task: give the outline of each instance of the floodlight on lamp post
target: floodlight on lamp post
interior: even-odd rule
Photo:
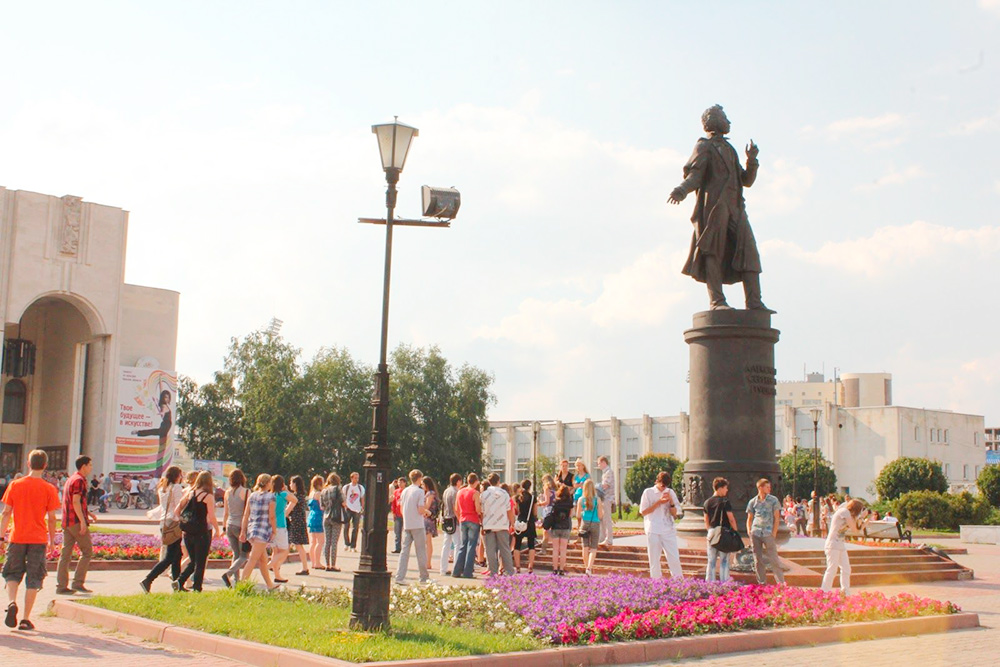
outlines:
[[[814,495],[813,504],[813,519],[814,533],[817,537],[822,535],[820,521],[820,495],[818,491],[818,461],[819,457],[818,442],[818,425],[822,412],[821,408],[810,408],[810,414],[814,427],[814,487],[813,491]]]
[[[396,187],[413,138],[418,134],[418,129],[395,121],[391,123],[372,126],[372,132],[376,135],[387,184],[386,199],[386,229],[380,349],[380,359],[375,378],[375,387],[371,402],[373,409],[373,424],[370,444],[365,447],[365,460],[364,465],[367,503],[365,503],[361,553],[359,567],[354,576],[351,627],[367,631],[389,628],[389,592],[391,580],[386,563],[388,497],[388,480],[390,469],[390,454],[387,443],[387,434],[389,399],[389,374],[387,368],[387,343],[393,218],[397,192]]]

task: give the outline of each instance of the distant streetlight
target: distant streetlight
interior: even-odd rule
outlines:
[[[810,414],[814,427],[814,486],[813,491],[814,495],[813,504],[813,518],[814,534],[821,537],[820,514],[820,495],[818,491],[818,462],[819,458],[818,441],[818,423],[822,413],[822,408],[810,408]]]
[[[375,387],[371,402],[373,409],[373,424],[370,444],[365,449],[365,473],[367,502],[365,508],[360,563],[353,580],[353,599],[350,627],[367,631],[389,627],[389,597],[391,580],[386,563],[388,481],[390,470],[390,453],[387,443],[387,434],[389,399],[389,374],[387,368],[387,343],[393,218],[397,192],[396,187],[413,138],[418,135],[418,129],[395,121],[391,123],[373,126],[372,131],[376,135],[387,184],[386,203],[387,209],[380,350],[380,359],[375,378]]]
[[[793,472],[792,476],[793,494],[792,492],[793,501],[797,503],[799,499],[797,492],[797,453],[800,439],[798,435],[794,435],[792,438],[793,444]]]

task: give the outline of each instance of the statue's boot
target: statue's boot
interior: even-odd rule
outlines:
[[[722,275],[721,264],[717,258],[713,256],[706,256],[704,265],[706,277],[705,281],[709,294],[711,310],[733,310],[726,301],[722,286]]]
[[[742,272],[742,280],[744,288],[746,308],[749,310],[761,310],[772,314],[777,313],[766,306],[761,299],[761,292],[759,276],[759,272]]]

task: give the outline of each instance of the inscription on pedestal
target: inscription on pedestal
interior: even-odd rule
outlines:
[[[744,369],[744,379],[751,393],[769,396],[776,396],[776,369],[767,365],[759,364],[747,364]]]

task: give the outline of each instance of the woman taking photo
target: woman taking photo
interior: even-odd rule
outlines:
[[[194,578],[192,590],[201,593],[205,570],[213,536],[221,536],[221,531],[215,516],[214,484],[212,472],[206,470],[199,473],[192,488],[187,491],[174,511],[175,518],[180,520],[182,511],[185,515],[185,520],[181,524],[183,538],[190,560],[187,566],[172,584],[174,591],[185,591],[184,585],[193,574]]]
[[[220,576],[227,588],[232,588],[233,580],[239,581],[239,573],[247,561],[247,554],[242,547],[244,543],[239,539],[242,528],[243,517],[245,513],[249,491],[246,487],[246,477],[240,469],[234,469],[229,476],[229,487],[224,494],[224,515],[223,524],[226,536],[233,554],[230,568]]]
[[[310,493],[308,499],[308,510],[307,522],[309,542],[309,557],[312,567],[321,570],[326,569],[319,564],[325,541],[323,522],[323,514],[320,500],[323,487],[323,478],[319,475],[314,475],[310,483]]]
[[[267,474],[259,474],[253,491],[249,497],[241,528],[240,541],[251,543],[251,550],[244,569],[239,578],[244,581],[250,576],[254,568],[258,567],[268,591],[278,587],[272,583],[267,564],[266,549],[276,531],[276,518],[274,497],[270,491],[271,477]]]
[[[163,474],[157,486],[159,500],[160,530],[163,537],[174,541],[166,545],[161,560],[154,566],[139,584],[144,592],[149,593],[152,583],[167,567],[171,567],[171,580],[175,580],[180,576],[181,568],[181,538],[175,534],[179,527],[178,523],[174,516],[174,511],[184,494],[180,484],[183,474],[181,469],[177,466],[170,466]],[[167,531],[168,526],[175,532],[173,537],[167,538]]]
[[[522,546],[527,552],[527,570],[529,574],[533,573],[533,566],[535,557],[536,539],[536,529],[537,509],[534,498],[530,491],[532,486],[531,481],[526,479],[520,485],[520,490],[516,501],[517,505],[513,557],[516,574],[521,572],[521,556]],[[524,531],[517,532],[518,524],[524,524]]]
[[[565,570],[567,559],[567,546],[572,530],[572,519],[573,503],[571,487],[561,484],[557,489],[552,509],[553,519],[553,526],[551,532],[553,554],[552,559],[553,575],[565,575]]]
[[[603,516],[603,508],[597,496],[593,480],[587,479],[583,484],[580,497],[576,504],[576,513],[581,526],[580,531],[584,567],[586,575],[591,575],[594,561],[596,557],[598,547],[600,527],[600,521]]]
[[[324,559],[326,571],[340,572],[336,564],[339,538],[343,527],[344,515],[346,504],[341,485],[341,478],[335,473],[330,473],[326,480],[326,484],[320,496],[320,503],[323,514],[324,544]]]
[[[849,594],[850,584],[851,567],[846,547],[845,538],[848,532],[861,533],[868,521],[868,513],[859,500],[853,499],[842,505],[831,517],[829,532],[825,543],[826,567],[821,587],[824,592],[832,590],[834,577],[840,569],[840,587],[845,595]]]
[[[301,570],[295,574],[298,576],[309,576],[309,565],[308,554],[309,540],[306,515],[307,501],[307,493],[305,483],[301,476],[296,475],[291,478],[289,483],[291,491],[294,495],[295,502],[288,514],[288,528],[289,542],[299,555]]]

